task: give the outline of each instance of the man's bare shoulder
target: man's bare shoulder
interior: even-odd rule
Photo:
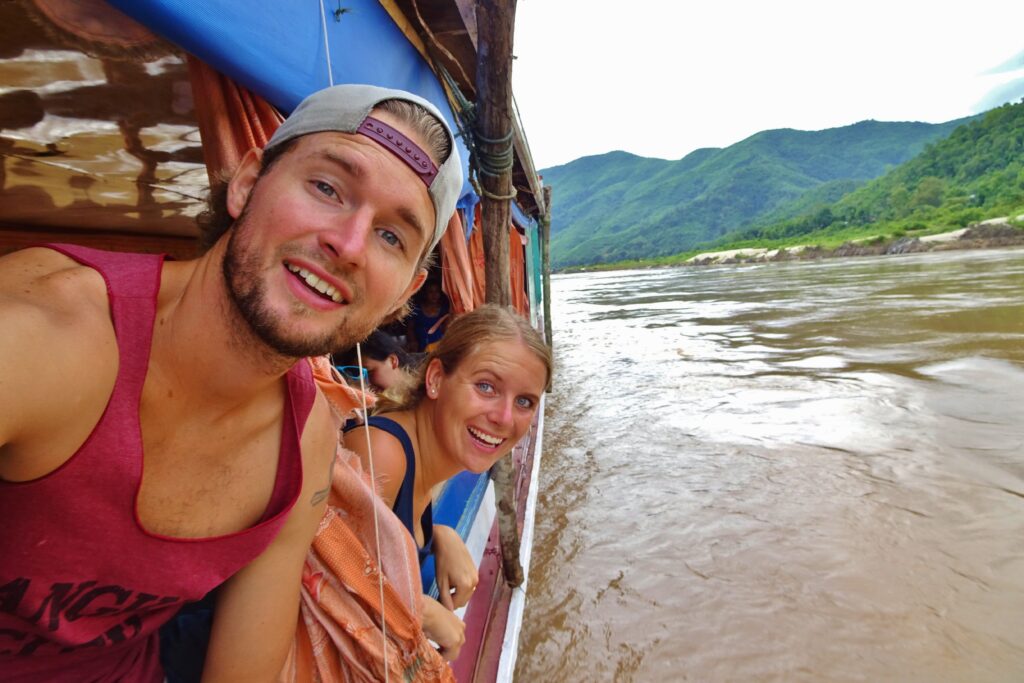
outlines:
[[[73,428],[78,413],[86,417],[94,403],[101,412],[118,369],[116,343],[108,311],[105,282],[100,274],[54,251],[46,249],[29,249],[0,258],[0,318],[3,322],[0,337],[0,449],[8,462],[14,451],[22,452],[39,437],[48,434],[52,442],[54,424]]]
[[[78,319],[94,320],[98,314],[102,323],[107,316],[108,308],[105,283],[98,272],[52,249],[30,248],[0,257],[0,305],[11,308],[5,313],[28,315],[30,319],[25,322],[68,324]]]
[[[98,272],[50,249],[32,248],[0,258],[0,317],[3,321],[4,333],[0,338],[0,367],[27,370],[32,369],[39,380],[44,379],[50,370],[63,374],[87,360],[92,364],[98,364],[104,359],[103,348],[115,342],[104,280]],[[46,361],[41,368],[36,359]]]

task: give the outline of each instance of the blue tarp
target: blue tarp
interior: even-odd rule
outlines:
[[[515,201],[510,202],[512,221],[521,228],[527,231],[536,225],[534,219],[529,216],[519,207]]]
[[[111,4],[149,28],[288,113],[308,94],[329,85],[321,7],[319,0],[108,0]],[[434,103],[456,131],[454,117],[441,85],[433,71],[376,0],[344,0],[344,12],[336,18],[334,12],[342,7],[338,0],[323,0],[334,83],[365,83],[411,91]],[[475,194],[467,181],[463,187],[463,202],[475,203]],[[468,151],[459,139],[459,149],[468,179]]]

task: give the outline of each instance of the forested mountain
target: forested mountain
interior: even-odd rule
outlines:
[[[928,142],[947,136],[967,118],[942,124],[863,122],[844,127],[812,132],[785,129],[764,131],[724,149],[700,149],[677,161],[643,158],[622,151],[582,158],[564,165],[540,171],[554,190],[552,222],[552,265],[559,267],[665,255],[679,252],[739,229],[752,227],[757,220],[768,217],[774,222],[786,220],[839,197],[920,153]]]
[[[928,145],[921,154],[838,200],[804,203],[797,215],[767,217],[752,228],[726,237],[776,239],[871,224],[894,231],[936,226],[957,227],[982,219],[1019,212],[1024,205],[1024,106],[1023,102],[1001,106],[954,130],[951,135]]]

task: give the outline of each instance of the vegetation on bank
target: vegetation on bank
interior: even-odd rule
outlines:
[[[887,233],[881,226],[865,226],[857,228],[847,228],[833,232],[821,231],[801,239],[793,237],[775,240],[751,239],[721,244],[707,245],[674,255],[652,259],[623,260],[618,262],[569,267],[555,271],[564,273],[670,267],[683,265],[692,258],[703,253],[733,250],[782,249],[803,248],[801,256],[794,254],[794,258],[809,257],[818,258],[832,256],[838,250],[842,250],[839,255],[848,255],[843,248],[860,245],[872,247],[880,247],[879,251],[901,240],[917,238],[944,233],[958,228],[952,227],[935,227],[905,230],[900,228]],[[1017,243],[1024,244],[1024,220],[1008,219],[1006,224],[1021,231]],[[969,246],[987,246],[981,241],[972,241]],[[1014,215],[1024,215],[1023,204]],[[740,256],[737,261],[747,260]]]
[[[985,115],[955,129],[949,137],[927,145],[921,154],[833,201],[823,201],[811,204],[806,199],[800,200],[802,212],[781,220],[763,220],[749,227],[701,243],[681,253],[656,258],[623,260],[585,267],[589,269],[617,269],[681,264],[701,252],[759,248],[772,249],[805,245],[831,250],[850,242],[874,241],[881,242],[946,232],[999,216],[1016,216],[1024,213],[1024,101],[996,108]]]
[[[582,158],[563,166],[541,170],[545,182],[553,187],[551,256],[554,267],[666,256],[718,239],[730,229],[751,226],[757,219],[786,220],[825,203],[834,202],[858,187],[919,154],[929,142],[948,136],[963,120],[939,124],[867,121],[822,131],[773,130],[761,132],[724,149],[700,149],[676,161],[644,158],[622,152]]]

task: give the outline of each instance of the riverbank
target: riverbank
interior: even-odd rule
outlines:
[[[983,221],[955,231],[918,237],[912,236],[877,236],[850,241],[831,249],[813,245],[801,245],[776,249],[752,248],[700,253],[689,258],[680,265],[689,266],[699,266],[808,260],[837,257],[889,255],[965,249],[1000,248],[1024,245],[1024,229],[1007,217]],[[1016,222],[1024,220],[1024,216],[1017,216]]]

